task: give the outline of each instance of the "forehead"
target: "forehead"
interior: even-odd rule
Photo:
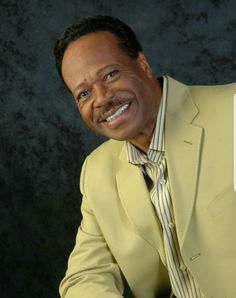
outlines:
[[[103,67],[110,64],[130,65],[132,60],[124,50],[120,48],[118,38],[110,32],[96,32],[81,37],[71,43],[66,50],[62,62],[62,74],[65,81],[70,89],[70,84],[74,83],[73,81],[80,78],[84,78],[89,75]]]

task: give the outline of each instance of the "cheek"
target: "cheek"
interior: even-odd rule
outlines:
[[[81,106],[77,104],[77,107],[79,112],[81,116],[84,121],[87,121],[89,117],[89,111],[85,106],[81,107]]]
[[[77,105],[79,111],[82,118],[85,123],[89,126],[93,125],[93,111],[90,105],[89,104],[85,104],[84,106],[83,104],[83,107]]]

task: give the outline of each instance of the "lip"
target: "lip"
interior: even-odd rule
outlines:
[[[109,122],[106,119],[110,117],[116,113],[119,109],[128,104],[129,105],[131,104],[128,102],[124,102],[124,103],[117,105],[109,110],[109,111],[104,113],[99,117],[98,122]]]
[[[127,121],[127,117],[129,113],[131,105],[131,103],[127,103],[122,105],[115,111],[118,111],[122,106],[129,105],[118,115],[112,120],[110,121],[104,120],[102,123],[104,126],[110,129],[116,129],[120,127]],[[114,111],[111,115],[112,115],[116,112]],[[109,117],[108,115],[106,118]]]

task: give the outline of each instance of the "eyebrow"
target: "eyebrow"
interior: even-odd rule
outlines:
[[[110,64],[108,65],[107,65],[103,67],[96,71],[96,73],[95,73],[97,77],[105,70],[108,68],[118,66],[118,64]],[[80,83],[75,87],[75,88],[73,92],[74,95],[74,92],[80,88],[84,85],[85,85],[85,81],[84,81]]]

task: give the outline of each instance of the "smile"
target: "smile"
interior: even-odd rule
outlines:
[[[129,105],[128,103],[122,106],[117,110],[110,116],[106,118],[107,123],[108,122],[111,122],[118,118],[128,107]]]

